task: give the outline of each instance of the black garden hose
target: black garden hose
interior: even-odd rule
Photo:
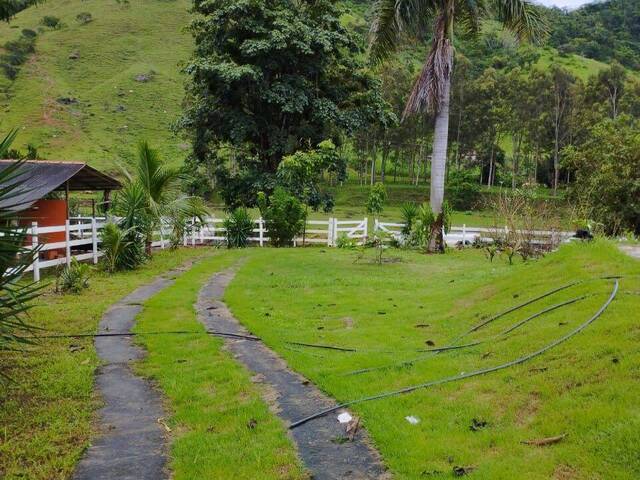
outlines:
[[[520,364],[524,363],[542,354],[564,342],[582,331],[597,319],[606,309],[611,303],[617,294],[619,286],[619,280],[615,277],[613,288],[610,295],[606,301],[593,316],[570,332],[548,344],[542,348],[534,352],[505,363],[496,366],[478,370],[460,375],[447,377],[440,379],[406,387],[399,390],[391,391],[346,402],[318,412],[294,422],[288,428],[293,429],[302,425],[310,421],[340,409],[353,405],[408,393],[421,389],[444,384],[490,373],[501,370]]]

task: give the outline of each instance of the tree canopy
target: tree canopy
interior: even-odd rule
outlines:
[[[193,155],[197,161],[212,164],[225,198],[242,198],[245,204],[254,202],[256,191],[273,189],[274,176],[283,157],[301,150],[311,149],[327,138],[339,145],[342,134],[350,134],[372,123],[384,123],[393,121],[378,90],[378,83],[364,66],[360,49],[350,34],[340,25],[338,8],[331,1],[297,2],[290,0],[197,0],[194,7],[197,16],[191,26],[196,44],[195,55],[185,69],[191,79],[187,89],[187,105],[181,124],[193,141]],[[224,189],[235,193],[226,196]]]

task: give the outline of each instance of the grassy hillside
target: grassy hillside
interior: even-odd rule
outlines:
[[[23,67],[15,82],[0,77],[0,130],[5,131],[14,126],[22,129],[15,146],[22,148],[28,143],[33,143],[45,159],[86,160],[98,167],[114,171],[116,163],[130,158],[139,139],[145,138],[160,150],[171,163],[181,163],[187,148],[182,139],[172,134],[170,127],[180,113],[184,80],[178,64],[188,59],[191,51],[191,37],[184,29],[188,22],[189,0],[131,0],[129,6],[120,4],[115,0],[48,0],[44,5],[23,11],[9,24],[0,24],[0,44],[18,38],[22,29],[41,30],[36,41],[36,51]],[[44,15],[57,15],[65,25],[57,30],[41,27],[40,22]],[[80,12],[89,12],[94,20],[82,26],[75,18]],[[135,80],[138,75],[147,75],[150,79],[145,82]],[[62,98],[73,99],[71,104],[60,103]],[[77,60],[68,58],[74,52],[78,54]]]

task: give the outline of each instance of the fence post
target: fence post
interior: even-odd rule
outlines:
[[[200,226],[199,231],[199,236],[200,244],[203,245],[204,245],[204,226],[207,224],[203,221]]]
[[[192,218],[191,223],[192,227],[191,232],[191,243],[192,247],[194,247],[196,243],[196,223],[195,218]]]
[[[329,217],[328,221],[327,232],[327,246],[330,247],[332,246],[332,231],[333,221],[333,217]]]
[[[332,246],[336,246],[337,242],[338,232],[338,221],[337,217],[334,217],[333,220],[332,242]]]
[[[65,244],[66,266],[70,266],[71,261],[71,257],[70,234],[70,223],[69,219],[65,219]]]
[[[215,217],[213,216],[209,218],[210,222],[210,226],[211,236],[213,237],[212,244],[216,245],[215,244],[216,230],[215,224],[216,226]]]
[[[164,235],[163,230],[164,224],[163,226],[163,221],[161,218],[159,225],[160,244],[161,249],[163,250],[165,248],[164,241]]]
[[[463,247],[466,246],[466,224],[463,224],[462,227],[462,245]]]
[[[264,242],[264,226],[263,219],[261,216],[258,220],[259,240],[259,246],[263,248]]]
[[[40,282],[39,252],[36,250],[38,246],[38,226],[37,222],[32,222],[31,236],[32,242],[32,250],[37,252],[33,257],[33,276],[34,282]]]
[[[363,242],[366,244],[368,237],[368,217],[365,217],[364,220],[364,237]]]
[[[188,220],[185,220],[185,222],[183,234],[183,246],[186,247],[188,243],[187,236],[187,234],[189,222]]]
[[[96,217],[92,217],[91,222],[92,245],[93,263],[96,264],[98,263],[98,245],[97,224]]]

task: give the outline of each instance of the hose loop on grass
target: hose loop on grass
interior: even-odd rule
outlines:
[[[516,359],[496,366],[478,370],[460,375],[447,377],[440,379],[406,387],[395,391],[391,391],[346,402],[328,409],[326,409],[292,423],[288,429],[293,429],[302,425],[312,420],[326,415],[342,408],[370,401],[382,399],[412,392],[421,389],[444,384],[490,373],[501,370],[524,363],[542,354],[564,342],[579,333],[601,316],[614,299],[618,291],[619,285],[619,279],[614,277],[614,286],[608,298],[595,314],[572,331],[548,344],[540,349],[536,351]]]

